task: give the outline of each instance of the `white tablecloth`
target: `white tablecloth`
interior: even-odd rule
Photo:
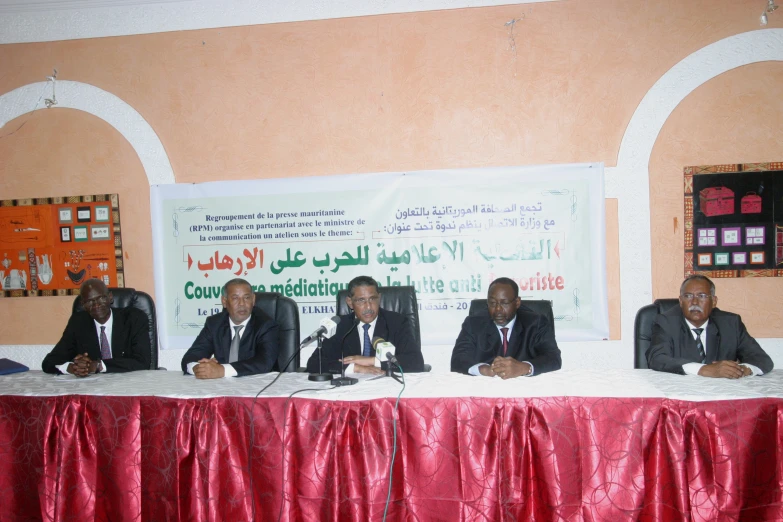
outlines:
[[[523,377],[504,381],[499,378],[474,377],[457,374],[410,374],[405,377],[406,385],[401,398],[456,397],[506,397],[515,398],[572,396],[583,397],[611,397],[664,398],[694,401],[707,401],[771,397],[783,398],[783,370],[775,370],[768,375],[733,380],[669,374],[645,370],[573,370],[559,371],[528,378]],[[121,374],[101,374],[84,378],[51,375],[36,371],[0,376],[0,395],[47,396],[78,395],[135,396],[156,396],[178,398],[209,398],[225,396],[253,397],[276,377],[276,373],[249,377],[207,380],[199,380],[176,371],[143,371]],[[359,384],[335,389],[330,384],[307,381],[307,374],[288,373],[283,375],[263,393],[262,397],[283,397],[302,389],[313,389],[295,395],[301,397],[328,400],[365,400],[383,397],[397,397],[402,385],[387,377],[371,380],[361,375]]]

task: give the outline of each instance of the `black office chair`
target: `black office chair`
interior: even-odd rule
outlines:
[[[255,307],[260,309],[277,322],[279,329],[279,351],[278,360],[271,371],[294,372],[299,368],[300,360],[300,354],[298,353],[300,337],[300,328],[298,307],[295,301],[276,292],[255,292]],[[293,355],[293,360],[285,366]]]
[[[552,302],[548,300],[521,300],[521,305],[537,313],[546,316],[554,331],[555,325],[552,304]],[[475,299],[471,301],[469,312],[469,316],[490,317],[486,299]]]
[[[158,369],[158,342],[156,314],[154,301],[149,294],[130,288],[111,288],[107,289],[113,294],[113,302],[111,306],[115,308],[124,308],[133,307],[145,313],[149,322],[149,330],[151,354],[150,355],[150,369],[154,370]],[[73,302],[72,313],[76,313],[84,310],[79,294]]]
[[[674,306],[679,306],[679,299],[656,299],[653,304],[644,306],[637,312],[634,325],[634,369],[649,369],[646,358],[646,352],[650,345],[651,339],[651,329],[657,315],[664,312]]]
[[[419,316],[418,312],[419,310],[415,290],[413,286],[384,286],[379,289],[381,295],[380,306],[381,308],[399,313],[408,318],[409,323],[413,329],[413,334],[415,341],[420,348],[421,346],[421,340]],[[338,315],[346,315],[352,313],[345,301],[349,291],[345,289],[338,292],[337,297],[336,309]],[[424,363],[424,371],[428,373],[431,369],[431,365]]]

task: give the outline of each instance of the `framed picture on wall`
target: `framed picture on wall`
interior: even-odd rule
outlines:
[[[58,219],[59,223],[73,223],[73,209],[70,207],[62,207],[58,209]]]
[[[91,215],[91,207],[87,206],[82,207],[77,207],[77,222],[89,222],[92,220]]]
[[[0,230],[5,223],[6,230],[18,232],[4,235],[0,232],[0,258],[6,270],[29,273],[27,289],[0,288],[0,297],[12,297],[78,295],[85,277],[100,277],[111,287],[125,287],[119,199],[119,194],[92,194],[26,198],[0,201]]]
[[[91,228],[91,238],[93,241],[98,240],[106,240],[110,239],[110,225],[92,225]]]
[[[737,265],[746,264],[747,262],[747,253],[745,252],[736,252],[732,253],[732,264]]]
[[[95,212],[95,222],[109,222],[111,217],[111,212],[109,206],[96,206],[94,210]]]
[[[740,245],[741,241],[741,236],[740,227],[733,227],[729,228],[722,228],[722,246],[736,246]]]
[[[699,274],[714,278],[747,277],[783,277],[783,234],[779,240],[776,231],[783,230],[783,162],[773,162],[711,165],[685,167],[683,171],[684,205],[684,276]],[[706,254],[711,254],[713,264],[708,266]]]
[[[716,253],[715,256],[715,265],[729,265],[729,253],[725,252],[720,252],[722,253]]]
[[[712,265],[712,254],[710,253],[702,253],[698,254],[698,265],[703,266],[708,266]]]
[[[66,226],[62,226],[64,227],[60,227],[60,241],[63,242],[70,242],[72,241],[71,236],[71,231],[70,227]]]
[[[87,226],[73,226],[73,235],[74,241],[79,242],[89,241]]]

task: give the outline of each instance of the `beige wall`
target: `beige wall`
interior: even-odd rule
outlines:
[[[582,0],[565,2],[358,18],[50,43],[0,46],[0,94],[43,79],[57,66],[60,79],[89,83],[117,96],[137,110],[155,130],[166,149],[178,182],[306,176],[384,171],[597,161],[615,165],[621,139],[632,113],[654,82],[682,58],[721,38],[758,28],[758,1],[717,0],[711,1]],[[125,244],[127,285],[152,292],[149,190],[141,164],[124,138],[99,119],[73,110],[43,110],[21,117],[0,129],[0,199],[119,191]],[[671,218],[682,215],[681,172],[684,165],[720,162],[782,159],[783,152],[773,141],[782,119],[770,120],[769,103],[780,113],[780,102],[756,81],[748,82],[739,70],[714,79],[687,98],[664,129],[651,161],[655,295],[670,295],[672,284],[682,277],[682,235],[672,230]],[[0,344],[50,344],[56,341],[67,319],[70,299],[62,298],[0,299]],[[607,204],[611,334],[617,339],[620,324],[616,200]],[[768,309],[783,280],[756,283],[758,293],[741,293],[738,282],[721,282],[722,305],[732,297],[743,300],[730,308],[758,312]],[[780,64],[765,63],[746,68],[764,85],[780,85]],[[755,334],[783,338],[783,326],[764,325],[753,317],[746,322]],[[732,118],[719,125],[700,125],[704,116],[717,123],[726,113]],[[751,140],[754,132],[764,135],[768,148]],[[770,27],[782,27],[783,16],[772,15]],[[731,109],[722,116],[712,111],[727,104]],[[37,323],[42,314],[48,320],[42,329]],[[512,32],[506,21],[517,19]]]
[[[653,291],[655,297],[674,297],[678,294],[684,268],[683,247],[684,237],[683,166],[754,162],[783,160],[783,141],[780,136],[783,125],[783,101],[781,90],[783,83],[783,62],[750,65],[730,71],[710,81],[695,91],[681,103],[666,122],[656,143],[650,162],[651,216],[651,233],[653,245]],[[757,337],[783,337],[783,278],[715,279],[718,306],[741,314],[750,332]]]

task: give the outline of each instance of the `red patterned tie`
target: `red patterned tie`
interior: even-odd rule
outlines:
[[[503,355],[507,357],[508,341],[507,336],[508,328],[501,328],[501,331],[503,335]]]
[[[112,355],[109,344],[108,339],[105,332],[105,326],[101,326],[100,346],[101,352],[101,360],[107,360],[112,359]]]

